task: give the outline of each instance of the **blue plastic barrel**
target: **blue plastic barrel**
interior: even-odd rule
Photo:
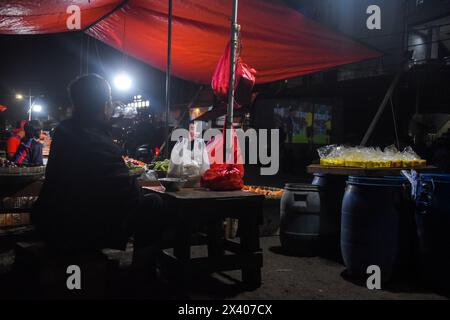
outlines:
[[[342,204],[341,231],[341,248],[344,262],[349,276],[355,278],[368,278],[367,268],[372,265],[378,266],[381,271],[381,282],[388,282],[401,265],[401,261],[404,241],[402,241],[402,227],[404,216],[408,215],[408,183],[406,179],[390,177],[379,178],[357,177],[349,177]]]
[[[420,264],[422,275],[422,279],[429,285],[436,289],[450,290],[450,174],[420,174],[415,195],[416,205],[416,219],[419,249]]]

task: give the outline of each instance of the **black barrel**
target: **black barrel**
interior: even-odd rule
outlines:
[[[341,215],[342,209],[342,201],[345,191],[347,176],[331,175],[316,173],[315,172],[312,184],[319,187],[321,203],[320,224],[320,255],[326,258],[331,259],[342,264],[342,258],[340,246]]]
[[[422,280],[428,285],[436,289],[450,291],[450,174],[420,174],[418,181],[415,195],[416,205],[416,215],[417,231],[419,243],[419,260]]]
[[[319,187],[305,184],[286,184],[284,193],[281,201],[280,239],[283,249],[287,252],[301,256],[313,256],[318,255],[319,241],[320,217],[320,202]]]
[[[367,268],[372,265],[380,266],[382,283],[389,281],[394,273],[400,267],[404,250],[403,246],[406,242],[402,233],[404,217],[408,215],[409,206],[408,199],[408,183],[406,179],[398,178],[383,178],[349,177],[343,200],[342,209],[341,234],[341,249],[348,275],[355,278],[368,278]]]

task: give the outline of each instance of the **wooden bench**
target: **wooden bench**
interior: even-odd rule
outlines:
[[[15,256],[14,270],[17,276],[21,277],[21,282],[29,284],[29,289],[34,290],[34,294],[39,298],[48,299],[100,299],[106,297],[108,293],[108,276],[113,268],[117,267],[117,262],[110,260],[103,254],[99,251],[87,252],[75,254],[60,254],[53,252],[42,242],[18,242],[15,247]],[[72,265],[77,265],[80,269],[81,290],[74,289],[69,290],[67,284],[67,280],[74,273],[68,273],[68,267]]]

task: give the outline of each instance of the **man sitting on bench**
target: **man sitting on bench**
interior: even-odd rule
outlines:
[[[155,195],[142,196],[136,180],[129,175],[129,171],[123,160],[121,148],[114,144],[110,135],[108,121],[112,113],[111,98],[111,89],[106,80],[95,74],[89,74],[76,79],[69,85],[69,93],[74,108],[72,117],[62,122],[55,131],[47,166],[45,181],[33,212],[33,221],[42,239],[54,250],[62,254],[69,252],[81,252],[106,248],[125,249],[129,235],[134,235],[134,245],[133,266],[150,276],[154,276],[154,260],[151,255],[157,250],[157,243],[161,236],[162,199]]]

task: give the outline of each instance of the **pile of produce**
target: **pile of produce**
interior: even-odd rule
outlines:
[[[426,160],[422,160],[413,150],[411,147],[407,147],[401,152],[394,146],[390,146],[382,150],[380,148],[368,147],[350,147],[333,145],[329,145],[318,149],[321,165],[330,166],[339,166],[365,168],[414,168],[426,166]]]
[[[20,164],[20,165],[17,164],[4,158],[0,158],[0,174],[28,175],[43,174],[45,171],[45,166],[32,166]]]
[[[271,199],[280,199],[283,195],[284,191],[283,189],[267,187],[255,186],[249,186],[245,185],[242,190],[247,191],[248,191],[264,195],[266,198]]]
[[[3,158],[0,158],[0,167],[3,168],[13,167],[17,167],[18,165],[13,162]]]
[[[149,169],[151,169],[157,171],[161,171],[167,173],[169,168],[170,160],[168,159],[164,159],[166,160],[153,162],[149,165]]]
[[[123,157],[124,161],[127,166],[129,170],[130,174],[135,175],[139,175],[145,172],[147,168],[147,166],[144,162],[127,157]]]

